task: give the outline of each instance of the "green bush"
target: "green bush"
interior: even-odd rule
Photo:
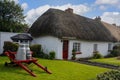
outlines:
[[[37,57],[47,59],[49,58],[49,55],[44,53],[40,44],[33,44],[35,45],[31,45],[30,48],[30,49],[33,53],[33,57]]]
[[[50,53],[49,51],[49,58],[51,59],[55,59],[55,53],[56,55],[55,51],[51,51]]]
[[[104,57],[97,51],[95,52],[93,52],[93,58],[95,59],[99,59]]]
[[[31,45],[30,48],[30,49],[33,53],[33,57],[39,57],[43,55],[42,48],[41,50],[41,45],[39,44],[33,44],[35,45]]]
[[[43,57],[45,59],[49,59],[49,55],[48,54],[44,54]]]
[[[111,54],[115,57],[119,56],[120,52],[120,50],[118,49],[113,49],[110,54]]]
[[[11,42],[8,41],[4,42],[3,50],[4,49],[3,53],[6,51],[11,50],[9,51],[16,52],[18,49],[18,44]]]
[[[113,45],[113,50],[116,49],[118,49],[120,47],[116,45],[114,47]]]
[[[113,71],[110,71],[97,75],[97,80],[120,80],[120,71],[116,70],[111,70]]]
[[[114,56],[114,55],[110,53],[106,55],[105,58],[115,57]]]
[[[76,59],[76,52],[75,54],[76,50],[74,48],[72,51],[72,55],[71,59],[74,60]]]

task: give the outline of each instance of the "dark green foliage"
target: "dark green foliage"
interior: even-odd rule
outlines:
[[[72,60],[75,60],[76,58],[76,52],[75,54],[76,50],[74,48],[72,51]]]
[[[120,48],[116,45],[112,48],[114,49],[112,50]]]
[[[94,52],[93,53],[93,58],[95,59],[99,59],[104,57],[97,51],[96,51]]]
[[[113,47],[113,49],[110,54],[111,54],[115,57],[120,56],[120,46],[118,45],[117,47],[117,45]]]
[[[111,70],[113,71],[110,71],[100,74],[97,76],[97,80],[120,80],[120,71],[116,70]]]
[[[49,55],[48,54],[44,54],[42,58],[47,59],[49,59]]]
[[[18,44],[11,42],[7,41],[5,42],[4,43],[4,47],[3,45],[4,52],[3,53],[6,51],[11,50],[9,51],[16,52],[18,49]]]
[[[35,45],[31,45],[30,48],[33,53],[33,57],[36,57],[48,59],[49,57],[49,55],[44,53],[42,49],[42,46],[39,44],[33,44]]]
[[[55,53],[56,55],[55,51],[51,51],[50,53],[49,51],[49,57],[51,60],[55,59]]]
[[[12,0],[0,0],[0,31],[7,32],[22,32],[29,27],[28,26],[28,25],[24,23],[26,21],[24,19],[25,17],[23,13],[23,10],[20,5],[14,2],[14,0],[10,1]]]
[[[111,54],[115,57],[119,56],[120,52],[118,49],[113,49],[110,54]]]
[[[120,56],[120,45],[117,45],[113,47],[113,50],[109,51],[110,53],[109,54],[105,56],[105,57],[109,58],[107,57],[115,57]]]
[[[114,56],[114,55],[110,53],[106,55],[105,58],[115,57]]]
[[[33,44],[35,45],[31,45],[30,48],[30,49],[33,53],[33,57],[39,57],[43,55],[44,54],[41,49],[41,45],[39,44]]]

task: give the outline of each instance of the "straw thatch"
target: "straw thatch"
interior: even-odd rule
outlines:
[[[56,9],[50,9],[47,11],[35,21],[29,30],[29,33],[34,37],[36,37],[48,35],[54,36],[59,38],[68,37],[76,37],[74,38],[83,40],[98,41],[119,41],[120,39],[120,31],[114,26],[110,24],[100,21],[99,17],[98,19],[92,19],[88,18],[78,15],[75,14],[68,11],[63,11]]]

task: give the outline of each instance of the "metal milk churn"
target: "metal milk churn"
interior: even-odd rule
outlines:
[[[20,43],[19,46],[16,56],[16,60],[26,60],[26,44],[22,43]]]
[[[31,53],[29,46],[29,42],[30,42],[34,39],[28,34],[24,34],[26,33],[22,34],[18,34],[14,36],[11,37],[12,40],[18,43],[19,43],[19,47],[16,55],[15,54],[15,59],[18,60],[22,60],[31,59],[32,55],[28,53]]]
[[[26,44],[26,59],[32,59],[32,54],[29,47],[29,44]]]

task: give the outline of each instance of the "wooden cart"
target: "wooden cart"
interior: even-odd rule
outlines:
[[[28,64],[32,63],[36,65],[40,68],[44,70],[46,72],[50,74],[52,73],[47,69],[47,67],[42,66],[42,65],[37,63],[37,59],[32,57],[31,59],[23,60],[16,60],[15,57],[16,52],[6,51],[5,54],[6,55],[9,57],[10,61],[10,63],[5,62],[5,66],[8,66],[9,64],[12,65],[18,65],[19,66],[26,71],[31,75],[35,77],[37,76],[31,71],[33,70],[31,70],[26,66],[22,63],[24,63]]]

